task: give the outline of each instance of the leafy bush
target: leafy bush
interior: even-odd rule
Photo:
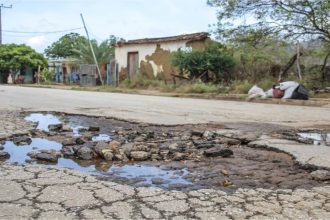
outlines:
[[[54,72],[49,70],[46,68],[45,68],[41,71],[40,76],[40,81],[43,83],[51,83],[49,82],[53,81],[55,74]]]
[[[229,73],[235,66],[235,62],[232,56],[227,53],[226,50],[221,44],[214,42],[207,46],[204,51],[199,51],[195,50],[189,51],[179,51],[174,53],[172,62],[174,66],[178,67],[182,71],[188,71],[189,77],[190,79],[194,79],[200,77],[206,73],[207,73],[206,81],[210,81],[211,78],[214,83],[221,80],[229,80],[231,77]]]
[[[10,70],[13,72],[16,72],[21,69],[25,67],[31,67],[35,68],[39,66],[43,68],[47,66],[47,61],[42,54],[38,53],[33,49],[30,47],[25,45],[9,44],[2,44],[4,45],[0,45],[0,71],[7,72]]]

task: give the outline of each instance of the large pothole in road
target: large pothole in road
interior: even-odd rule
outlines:
[[[328,182],[319,182],[312,179],[309,171],[301,168],[287,154],[258,149],[253,149],[246,146],[247,143],[256,139],[259,135],[252,132],[240,132],[236,130],[224,131],[223,127],[218,125],[194,125],[172,126],[160,126],[127,122],[113,119],[60,114],[61,115],[41,114],[37,113],[26,116],[25,119],[36,122],[36,130],[31,131],[29,135],[13,137],[2,141],[3,151],[8,153],[9,158],[3,158],[6,162],[23,164],[28,163],[69,168],[93,174],[100,178],[120,183],[138,186],[155,186],[169,189],[186,190],[205,188],[215,188],[232,191],[240,187],[263,188],[294,188],[301,187],[306,188],[326,184]]]

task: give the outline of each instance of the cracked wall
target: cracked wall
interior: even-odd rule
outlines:
[[[147,79],[154,79],[165,80],[167,81],[172,79],[172,74],[178,74],[178,70],[171,64],[172,53],[180,49],[191,48],[195,50],[203,50],[210,41],[210,38],[205,40],[187,41],[182,40],[170,42],[154,43],[137,44],[125,45],[120,47],[116,47],[115,52],[116,59],[119,66],[120,80],[124,80],[128,75],[128,61],[127,54],[131,52],[138,52],[139,61],[138,63],[139,73],[143,75]]]

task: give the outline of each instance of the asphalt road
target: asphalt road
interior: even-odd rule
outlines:
[[[267,123],[297,127],[303,127],[317,125],[330,125],[330,107],[315,107],[269,104],[215,100],[209,100],[186,98],[179,98],[113,93],[90,92],[26,87],[0,85],[0,109],[24,110],[29,111],[55,111],[91,115],[106,116],[135,121],[171,125],[176,124],[217,123],[244,123],[248,122]]]

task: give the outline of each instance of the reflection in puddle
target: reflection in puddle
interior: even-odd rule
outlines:
[[[141,182],[152,185],[153,184],[165,186],[172,184],[179,184],[188,185],[192,183],[186,180],[181,176],[183,176],[189,173],[187,169],[177,170],[176,171],[170,170],[163,170],[159,168],[154,166],[142,165],[126,165],[124,166],[112,166],[107,173],[107,175],[114,175],[119,177],[123,177],[129,179],[135,179],[140,178]],[[157,180],[158,183],[153,182]]]
[[[92,141],[95,141],[93,142],[98,141],[111,141],[111,137],[109,135],[105,134],[99,134],[99,135],[92,137]]]
[[[25,120],[33,122],[38,123],[37,128],[37,129],[49,132],[49,128],[48,127],[49,125],[53,125],[62,124],[62,122],[57,116],[50,114],[32,113],[24,118]],[[69,125],[72,130],[73,136],[76,137],[81,136],[80,134],[80,130],[87,130],[88,128],[74,123],[70,123]]]
[[[313,140],[313,143],[316,145],[330,143],[330,133],[317,133],[313,132],[315,133],[298,133],[298,136],[303,140]]]
[[[60,143],[54,141],[50,141],[46,139],[38,138],[32,138],[32,140],[31,144],[27,145],[18,146],[16,145],[11,141],[7,141],[4,146],[4,150],[10,154],[10,158],[6,161],[16,163],[25,163],[26,160],[31,158],[27,155],[27,154],[32,151],[37,150],[54,150],[58,151],[61,150],[62,146]]]
[[[168,187],[172,184],[185,185],[193,184],[182,177],[189,173],[187,169],[173,170],[163,170],[155,166],[149,165],[145,165],[129,164],[121,166],[113,165],[113,164],[98,160],[90,161],[79,160],[64,158],[59,158],[56,165],[42,162],[44,166],[67,168],[87,173],[91,173],[98,176],[108,177],[113,180],[120,179],[125,182],[133,182],[137,184],[148,185],[155,185],[164,187]],[[54,150],[59,152],[62,148],[61,144],[54,141],[38,138],[32,138],[32,143],[28,145],[17,146],[11,141],[7,141],[4,146],[6,151],[11,155],[7,162],[12,162],[22,164],[26,163],[30,158],[27,153],[34,151],[49,150]],[[62,123],[60,119],[54,115],[48,114],[33,113],[25,117],[26,120],[38,123],[37,129],[49,132],[48,126]],[[83,132],[89,128],[82,126],[81,122],[70,121],[69,125],[72,131],[74,137],[81,136],[80,132]],[[104,134],[100,134],[92,137],[92,141],[96,142],[99,141],[111,141],[112,139],[110,135]],[[37,161],[32,164],[39,163],[39,161]]]
[[[82,129],[87,129],[87,128],[82,126],[70,124],[71,130],[72,128],[73,135],[74,137],[78,137],[81,136],[80,131]]]
[[[182,177],[189,173],[187,169],[175,170],[163,170],[157,167],[149,165],[137,165],[132,164],[120,166],[109,164],[111,163],[94,162],[94,163],[83,161],[74,161],[70,159],[60,158],[58,161],[57,167],[74,169],[82,172],[89,173],[99,176],[104,176],[111,177],[112,181],[116,179],[116,177],[128,179],[126,181],[135,180],[138,184],[157,185],[167,187],[172,184],[191,185],[189,184],[193,184]],[[159,182],[157,183],[153,182],[156,178]]]
[[[73,169],[74,170],[76,170],[87,173],[95,173],[96,171],[95,165],[87,165],[83,166],[74,161],[70,159],[64,158],[59,158],[58,162],[57,167]]]
[[[24,118],[25,120],[33,122],[38,123],[37,129],[49,132],[48,126],[51,125],[61,124],[62,123],[59,119],[59,118],[51,114],[44,114],[38,113],[34,113],[27,116]]]
[[[56,165],[43,162],[41,162],[44,166],[52,166],[77,170],[82,172],[89,173],[99,176],[110,177],[110,179],[116,180],[116,178],[124,178],[127,182],[134,180],[136,184],[149,185],[153,185],[167,187],[172,184],[190,185],[193,184],[182,177],[189,173],[187,169],[175,170],[163,170],[155,166],[149,165],[141,165],[131,164],[119,166],[97,160],[93,161],[74,160],[66,158],[59,158]],[[4,150],[10,154],[10,158],[6,162],[25,164],[30,158],[27,153],[34,151],[49,150],[61,151],[62,147],[61,143],[40,138],[32,138],[31,144],[18,146],[11,141],[4,142]],[[35,164],[40,162],[37,161],[32,163]]]

